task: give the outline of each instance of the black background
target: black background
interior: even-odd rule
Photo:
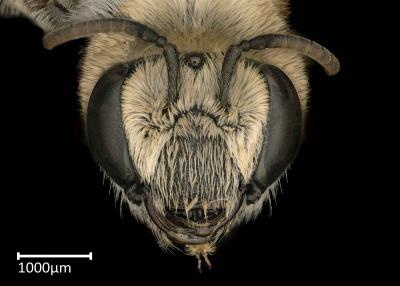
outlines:
[[[180,284],[191,284],[197,281],[230,283],[240,276],[251,283],[257,279],[284,281],[288,279],[327,282],[351,275],[355,278],[362,252],[357,236],[361,222],[361,216],[352,200],[359,192],[352,179],[351,171],[354,156],[352,138],[357,137],[357,117],[348,117],[347,105],[356,78],[353,67],[357,58],[350,43],[354,29],[348,8],[336,1],[293,1],[292,26],[303,35],[329,48],[341,60],[342,70],[336,77],[327,77],[319,66],[310,64],[310,78],[312,90],[305,142],[288,176],[289,183],[283,183],[283,192],[279,193],[270,218],[267,207],[256,221],[241,227],[221,245],[217,253],[211,257],[214,269],[201,275],[197,273],[196,260],[179,253],[173,255],[162,252],[149,230],[130,216],[125,208],[120,208],[91,158],[84,141],[77,96],[78,68],[79,53],[85,41],[69,43],[52,51],[46,51],[41,44],[42,32],[28,21],[20,19],[2,19],[0,23],[1,88],[3,161],[3,192],[12,196],[2,200],[2,205],[11,209],[4,218],[9,228],[7,236],[12,240],[8,249],[13,253],[8,264],[15,263],[14,271],[18,280],[40,279],[49,281],[83,279],[87,280],[126,279],[134,284],[136,279],[146,279],[150,284],[157,279]],[[72,275],[58,276],[19,274],[15,256],[17,251],[24,253],[94,253],[94,261],[54,261],[54,263],[72,263]]]

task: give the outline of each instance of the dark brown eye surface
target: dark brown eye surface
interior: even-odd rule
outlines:
[[[194,52],[195,53],[190,53],[186,55],[186,62],[191,68],[196,70],[200,69],[203,65],[205,61],[205,58],[203,54]]]

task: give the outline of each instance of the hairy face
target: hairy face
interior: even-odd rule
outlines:
[[[223,108],[217,96],[221,89],[221,70],[223,59],[223,54],[211,54],[203,55],[201,68],[192,68],[188,62],[190,58],[190,56],[181,55],[180,66],[179,97],[172,105],[168,107],[167,88],[167,68],[163,57],[156,58],[148,57],[125,80],[122,93],[122,106],[123,120],[131,157],[139,175],[145,181],[155,208],[159,214],[169,219],[171,224],[177,227],[190,228],[213,225],[218,227],[229,216],[240,217],[245,211],[246,205],[241,203],[240,186],[248,183],[256,165],[262,141],[262,128],[266,121],[268,109],[268,94],[265,82],[257,69],[241,60],[238,64],[228,94],[229,110]],[[214,235],[215,239],[241,221],[242,217],[221,227]],[[167,236],[159,235],[163,239],[169,244]],[[143,209],[139,213],[147,213]]]
[[[289,0],[235,0],[174,1],[134,0],[53,0],[0,0],[0,12],[23,14],[30,18],[46,32],[42,42],[48,50],[74,39],[91,37],[82,62],[79,89],[80,102],[87,129],[88,145],[94,159],[101,167],[136,217],[150,228],[158,239],[161,247],[184,246],[188,254],[196,256],[201,270],[201,256],[210,267],[207,254],[213,252],[217,241],[242,221],[255,217],[296,155],[301,141],[303,114],[307,104],[308,83],[301,54],[321,64],[328,75],[335,75],[341,67],[338,59],[324,47],[308,39],[291,34],[287,21]]]

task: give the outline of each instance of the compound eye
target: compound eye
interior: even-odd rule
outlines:
[[[205,61],[205,57],[203,54],[194,52],[186,55],[186,62],[191,68],[196,70],[200,69],[203,65]]]

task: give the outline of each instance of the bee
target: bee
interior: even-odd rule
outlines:
[[[337,58],[324,47],[291,31],[287,22],[289,0],[184,0],[166,1],[144,0],[2,0],[0,10],[3,15],[21,15],[29,18],[44,31],[43,43],[45,48],[52,49],[66,42],[81,38],[90,38],[81,62],[78,94],[90,151],[94,159],[111,183],[115,191],[129,207],[133,215],[153,232],[162,248],[178,248],[197,258],[200,272],[203,261],[210,268],[209,255],[214,253],[219,242],[235,227],[256,217],[277,189],[281,178],[295,158],[301,142],[309,89],[305,61],[305,56],[319,63],[330,77],[340,71],[340,64]]]

